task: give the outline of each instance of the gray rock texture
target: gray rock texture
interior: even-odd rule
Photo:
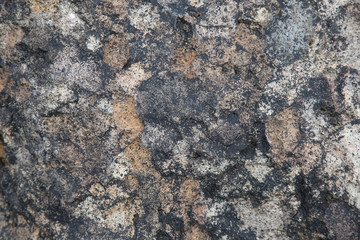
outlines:
[[[257,240],[264,239],[355,240],[360,238],[360,6],[359,0],[306,1],[284,0],[210,0],[0,0],[0,239],[182,239],[187,240],[234,239]]]

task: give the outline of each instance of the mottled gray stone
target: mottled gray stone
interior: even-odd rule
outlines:
[[[188,0],[104,0],[100,1],[44,0],[0,1],[0,239],[9,239],[250,239],[358,239],[360,235],[360,144],[360,77],[360,2],[348,0],[320,1],[269,0],[251,1],[224,0],[220,1]]]

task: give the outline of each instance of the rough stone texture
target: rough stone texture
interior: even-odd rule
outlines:
[[[215,1],[193,0],[89,0],[85,1],[63,0],[5,0],[0,2],[0,239],[164,239],[328,239],[354,240],[360,237],[360,2],[356,0],[311,1],[279,0],[223,0]]]

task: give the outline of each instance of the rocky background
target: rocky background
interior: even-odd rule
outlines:
[[[357,240],[360,236],[360,2],[356,0],[250,0],[102,0],[0,0],[0,239],[229,239],[324,239]]]

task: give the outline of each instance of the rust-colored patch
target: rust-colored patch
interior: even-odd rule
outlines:
[[[186,230],[185,240],[209,240],[211,239],[209,235],[197,225],[193,225],[195,226],[191,226],[191,227],[187,232]]]
[[[0,24],[0,55],[5,63],[10,59],[13,54],[13,48],[24,38],[25,34],[22,28],[17,26],[11,25]]]
[[[186,76],[187,78],[191,78],[195,76],[196,74],[195,72],[191,71],[191,67],[194,60],[195,60],[196,56],[197,55],[195,50],[191,49],[183,48],[181,48],[176,51],[175,61],[173,65],[174,65],[175,69],[182,71]]]
[[[29,98],[31,96],[32,92],[31,87],[33,86],[24,78],[22,78],[18,84],[17,88],[16,97],[16,101],[18,102],[22,102]]]
[[[127,175],[127,177],[125,179],[125,184],[132,190],[137,190],[139,187],[139,182],[137,177],[133,175]]]
[[[8,80],[8,72],[4,69],[0,67],[0,92],[4,89]]]
[[[251,32],[247,27],[245,24],[239,24],[235,36],[236,41],[244,47],[248,52],[252,53],[254,52],[258,54],[264,54],[263,49],[263,43],[260,38],[253,34]]]
[[[104,5],[106,9],[107,10],[111,13],[116,14],[118,15],[120,20],[124,20],[128,13],[128,8],[129,4],[127,0],[106,0],[105,4]]]
[[[115,123],[116,123],[118,131],[126,133],[124,137],[123,137],[121,145],[125,146],[139,136],[139,134],[143,131],[144,127],[143,123],[139,117],[136,111],[135,100],[131,97],[126,96],[121,99],[115,100],[113,106],[114,115],[113,115]]]
[[[141,139],[137,138],[125,149],[124,153],[125,155],[130,161],[131,168],[133,173],[137,175],[140,174],[149,174],[160,177],[159,175],[153,167],[151,160],[151,154],[149,150],[141,144]],[[132,181],[133,182],[133,184],[137,184],[136,183]]]
[[[234,36],[237,44],[243,46],[247,53],[242,53],[243,57],[236,59],[242,61],[242,63],[238,61],[237,65],[245,67],[242,70],[240,67],[240,71],[248,71],[247,67],[245,63],[251,63],[253,57],[255,56],[258,64],[252,71],[259,80],[258,84],[260,88],[264,87],[266,82],[271,78],[272,74],[272,69],[267,65],[268,61],[264,52],[264,44],[262,40],[258,37],[250,32],[250,31],[245,24],[239,24],[236,32]]]
[[[97,183],[96,183],[92,185],[89,190],[92,195],[96,197],[101,197],[105,194],[105,190],[103,186],[101,184]]]
[[[206,232],[203,231],[198,225],[194,225],[189,214],[189,209],[193,213],[191,214],[195,219],[199,218],[199,220],[204,216],[204,212],[205,208],[198,207],[202,205],[199,201],[201,194],[199,187],[200,183],[199,180],[189,178],[184,180],[180,185],[179,197],[178,198],[180,201],[179,214],[182,218],[184,222],[186,235],[185,239],[210,239]]]
[[[159,179],[159,183],[161,183],[158,185],[159,189],[159,197],[161,204],[161,208],[164,212],[165,213],[175,212],[175,210],[179,207],[177,203],[174,200],[175,194],[174,187],[176,183],[174,180],[168,179]]]
[[[76,168],[82,168],[84,161],[83,163],[84,154],[79,150],[72,144],[70,145],[64,146],[59,152],[57,156],[59,161],[60,161],[60,164],[68,169],[72,169],[71,170],[76,172]],[[55,165],[51,166],[54,167],[58,167]]]
[[[115,184],[107,187],[106,192],[109,197],[114,200],[121,199],[125,199],[129,197],[129,196],[128,192],[123,189]]]
[[[5,239],[15,239],[19,240],[36,239],[40,239],[40,228],[37,227],[31,224],[29,224],[29,221],[19,214],[16,215],[16,220],[12,220],[17,223],[13,225],[9,225],[9,227],[7,231],[8,236],[12,236],[8,238]]]
[[[124,91],[128,94],[135,97],[137,88],[140,86],[141,82],[145,81],[151,77],[151,72],[146,70],[146,68],[144,64],[140,62],[132,64],[126,71],[123,71],[116,75],[116,86],[120,85]]]
[[[104,50],[104,62],[109,65],[115,68],[122,69],[128,60],[129,58],[129,50],[127,41],[123,35],[122,36],[118,36],[112,35],[109,39],[105,45]]]
[[[187,179],[181,184],[180,189],[180,198],[183,203],[191,205],[194,202],[200,197],[199,182],[198,180],[191,179]]]
[[[59,0],[31,0],[30,3],[30,8],[32,11],[32,12],[36,13],[36,14],[45,12],[49,13],[53,13],[56,12],[57,8],[58,8]]]
[[[199,204],[195,204],[192,208],[193,212],[195,213],[194,216],[195,220],[200,224],[204,224],[205,222],[205,211],[206,207],[205,204],[201,203],[197,203]]]
[[[7,73],[5,73],[5,82],[5,86],[7,90],[2,89],[2,90],[7,91],[9,95],[19,103],[21,103],[28,99],[31,96],[32,92],[32,85],[24,78],[23,78],[18,81],[13,80],[15,79],[9,78]],[[1,92],[1,81],[2,81],[0,78],[0,92]],[[1,79],[1,74],[0,72],[0,77]]]
[[[298,147],[296,152],[297,152],[299,156],[298,160],[301,165],[301,168],[305,174],[308,174],[314,167],[316,163],[320,161],[321,157],[321,149],[320,144],[316,143],[305,143]]]
[[[65,126],[69,126],[69,116],[67,115],[55,115],[57,116],[46,117],[43,119],[42,124],[43,129],[47,131],[49,133],[55,135],[57,135],[61,128],[61,127]]]
[[[3,159],[5,159],[5,153],[3,143],[3,142],[0,138],[0,161]]]
[[[266,136],[269,143],[271,147],[272,154],[274,155],[274,160],[278,162],[286,161],[287,155],[293,152],[298,144],[300,137],[299,122],[299,117],[293,109],[288,108],[277,114],[266,121]]]
[[[321,147],[319,143],[311,142],[300,142],[299,115],[292,109],[288,108],[269,119],[266,123],[266,137],[271,147],[271,151],[276,162],[280,163],[284,161],[295,164],[299,164],[303,172],[307,175],[312,170],[321,157]]]
[[[99,167],[99,163],[94,161],[90,161],[91,157],[95,158],[97,153],[93,153],[90,157],[89,151],[90,147],[82,149],[77,146],[73,144],[69,144],[67,145],[63,145],[59,150],[57,155],[55,159],[48,164],[46,164],[46,167],[57,169],[61,168],[66,169],[67,172],[73,176],[78,180],[78,184],[82,187],[84,187],[93,182],[98,181],[91,172],[97,167]],[[97,157],[101,158],[100,153]],[[81,188],[78,190],[81,191]]]
[[[12,48],[18,43],[25,37],[25,34],[21,27],[14,27],[10,32],[8,35],[7,40],[7,46],[8,48]]]

